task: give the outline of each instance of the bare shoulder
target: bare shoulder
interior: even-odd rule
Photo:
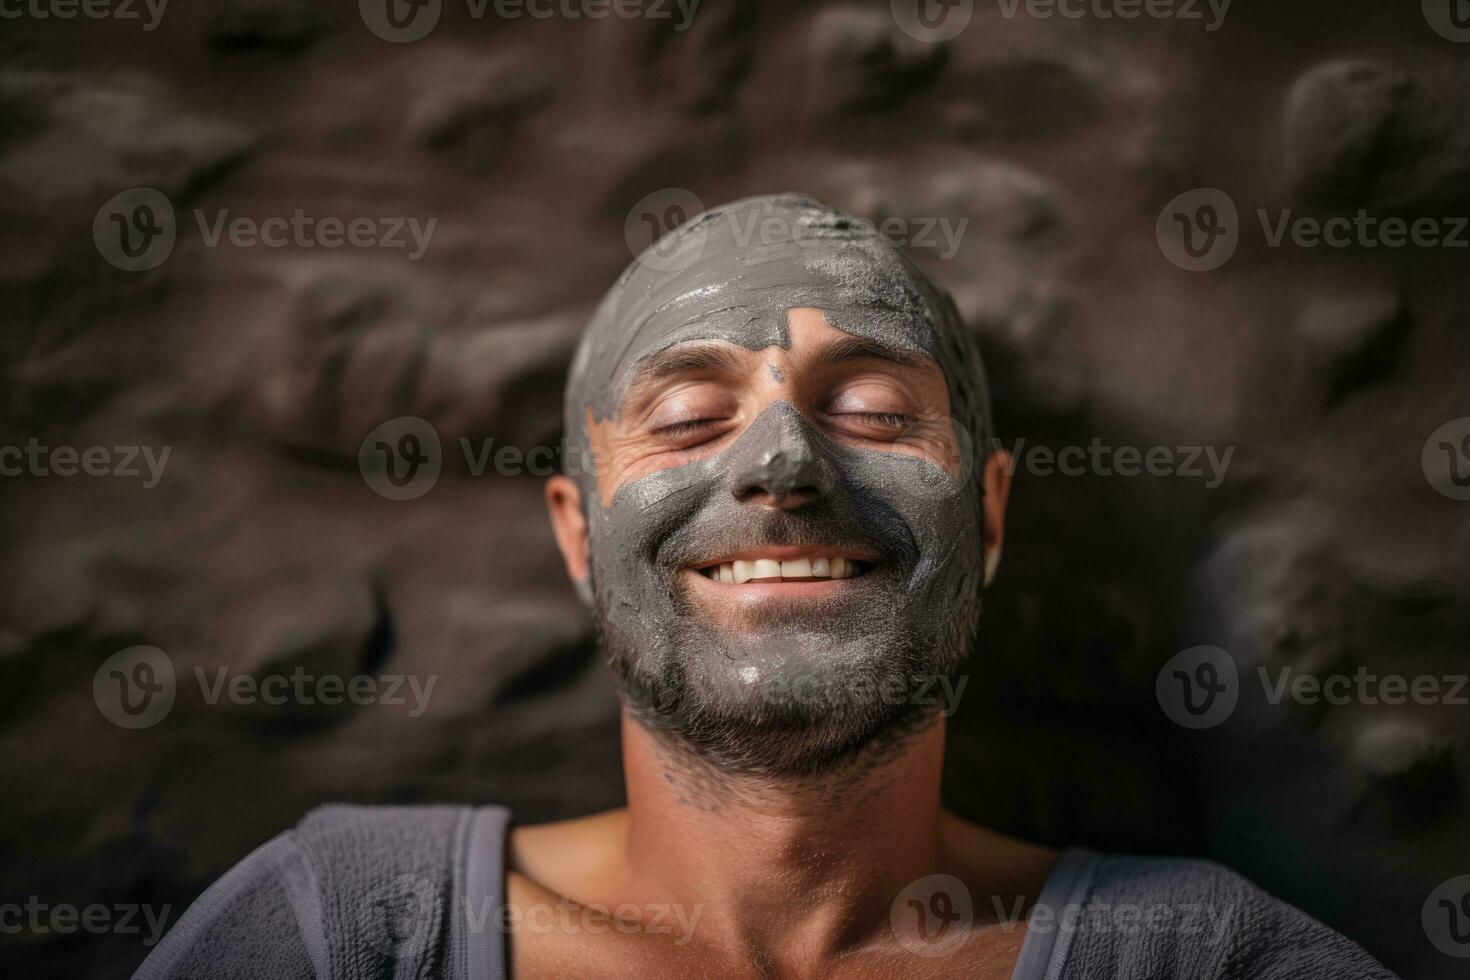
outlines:
[[[558,895],[576,897],[585,891],[589,882],[601,882],[616,876],[622,855],[621,845],[627,833],[627,809],[616,809],[567,820],[512,828],[508,842],[508,866],[511,873],[523,877],[540,888]]]

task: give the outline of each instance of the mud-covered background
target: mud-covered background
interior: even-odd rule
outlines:
[[[978,0],[945,5],[861,4],[703,0],[692,17],[664,0],[616,8],[559,0],[547,19],[459,0],[404,5],[225,0],[150,8],[141,1],[2,0],[0,10],[0,801],[0,947],[6,976],[126,976],[146,952],[146,911],[172,918],[228,865],[323,801],[502,801],[528,822],[589,812],[621,801],[614,699],[544,521],[540,477],[559,434],[560,387],[580,324],[635,247],[694,207],[756,193],[799,189],[877,222],[953,292],[989,358],[1002,443],[1020,458],[1004,562],[953,726],[946,796],[963,815],[1056,844],[1214,856],[1342,930],[1407,978],[1463,977],[1470,949],[1468,760],[1470,606],[1470,230],[1469,46],[1454,0],[1219,4]],[[1349,217],[1313,244],[1311,223]],[[1421,233],[1395,247],[1391,218]]]

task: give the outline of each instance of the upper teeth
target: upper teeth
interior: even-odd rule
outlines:
[[[836,557],[832,558],[804,558],[782,561],[771,559],[737,560],[702,569],[704,574],[723,583],[742,584],[754,580],[829,578],[839,579],[853,577],[859,573],[858,563],[845,558]]]

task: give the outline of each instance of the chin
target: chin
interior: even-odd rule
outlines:
[[[726,772],[777,777],[812,775],[839,770],[918,730],[937,717],[937,711],[911,697],[913,678],[952,671],[959,658],[938,649],[934,639],[898,629],[835,632],[787,623],[765,623],[737,631],[716,631],[703,616],[685,615],[667,634],[668,643],[651,650],[634,648],[612,631],[603,632],[626,705],[643,726]]]

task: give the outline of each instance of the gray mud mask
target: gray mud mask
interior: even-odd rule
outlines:
[[[566,400],[569,468],[578,472],[589,522],[593,590],[603,633],[627,703],[639,721],[727,770],[775,775],[822,771],[851,758],[883,736],[899,736],[934,714],[916,694],[957,669],[974,641],[984,572],[978,471],[989,438],[988,397],[978,355],[949,298],[867,227],[806,197],[753,198],[703,213],[650,247],[619,279],[590,322],[573,367]],[[588,412],[599,422],[614,417],[639,363],[685,340],[723,340],[753,350],[790,346],[787,310],[816,307],[837,330],[935,357],[946,378],[962,458],[959,478],[925,458],[840,444],[827,437],[787,402],[773,403],[721,454],[626,482],[605,502],[586,466]],[[867,549],[881,559],[836,595],[753,620],[738,634],[711,620],[688,591],[688,565],[744,547],[793,544]],[[750,487],[817,487],[814,501],[789,511],[741,501]]]

